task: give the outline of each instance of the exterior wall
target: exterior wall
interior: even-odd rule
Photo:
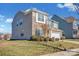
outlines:
[[[15,16],[12,23],[12,39],[30,39],[30,38],[32,35],[32,13],[26,14],[25,14],[22,12],[18,12]],[[16,26],[17,24],[17,21],[18,23],[21,19],[23,24],[19,26],[20,25]],[[25,36],[21,36],[21,33],[25,34],[23,35]]]
[[[54,20],[58,22],[59,22],[59,29],[63,30],[64,34],[66,38],[73,38],[73,24],[72,23],[68,23],[63,19],[55,15],[52,17],[52,20]]]
[[[44,32],[44,36],[47,37],[48,35],[48,27],[47,23],[48,17],[47,15],[43,15],[45,16],[45,23],[36,22],[36,21],[38,18],[37,17],[37,13],[39,12],[32,12],[32,35],[35,35],[35,32],[37,28],[42,28]]]
[[[49,33],[49,35],[47,36],[51,37],[51,33],[56,33],[60,32],[60,37],[62,37],[62,30],[60,30],[58,24],[59,26],[59,23],[51,19],[51,20],[48,21]]]

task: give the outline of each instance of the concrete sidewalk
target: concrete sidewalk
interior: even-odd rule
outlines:
[[[50,54],[42,55],[43,56],[72,56],[79,53],[79,48],[75,49],[73,49],[65,51],[58,52]]]

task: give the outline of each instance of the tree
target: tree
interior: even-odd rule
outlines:
[[[79,16],[79,3],[73,3],[75,4],[73,5],[77,7],[74,7],[76,11]]]

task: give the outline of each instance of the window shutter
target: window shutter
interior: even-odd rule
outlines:
[[[36,13],[36,22],[38,22],[38,13]]]

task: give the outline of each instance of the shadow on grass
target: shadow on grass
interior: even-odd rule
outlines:
[[[22,41],[23,40],[30,41],[30,39],[11,39],[7,41],[20,41],[18,40]]]
[[[65,48],[55,47],[57,46],[53,46],[46,44],[42,43],[38,43],[44,46],[49,47],[60,50],[61,51],[66,51],[66,49]]]

